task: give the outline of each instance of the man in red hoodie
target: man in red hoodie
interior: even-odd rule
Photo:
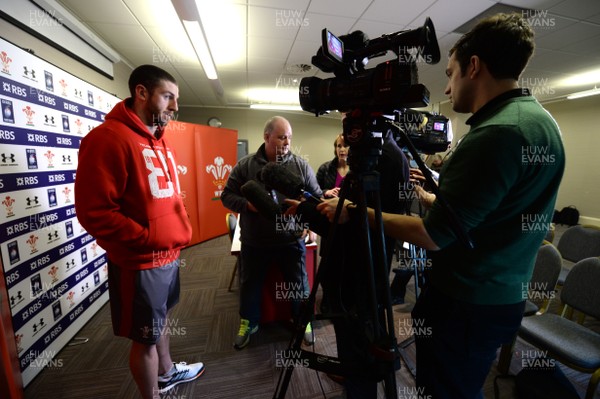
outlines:
[[[91,131],[81,142],[75,186],[76,212],[81,224],[107,252],[111,311],[114,334],[132,339],[129,362],[132,375],[144,399],[155,398],[180,383],[194,380],[204,372],[204,364],[172,363],[169,347],[169,336],[166,332],[168,311],[179,301],[179,251],[191,240],[191,226],[181,198],[176,166],[172,151],[164,137],[164,128],[177,110],[178,88],[176,81],[169,73],[153,65],[142,65],[134,70],[128,80],[131,97],[117,104],[106,116],[104,123]]]

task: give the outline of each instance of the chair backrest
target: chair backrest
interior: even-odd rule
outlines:
[[[569,228],[563,233],[558,242],[557,247],[563,258],[572,262],[577,262],[583,259],[600,256],[600,228],[593,226],[576,225]]]
[[[549,243],[541,246],[538,251],[532,276],[530,284],[530,289],[541,292],[548,293],[553,292],[556,288],[557,281],[562,267],[562,259],[561,255],[555,246]]]
[[[237,217],[232,213],[227,213],[226,216],[226,222],[230,239],[231,240],[233,241],[234,234],[237,223]]]
[[[600,258],[596,257],[591,257],[580,261],[575,264],[567,276],[563,287],[561,291],[561,301],[576,310],[580,311],[597,319],[600,319],[600,291],[599,287],[600,277]]]

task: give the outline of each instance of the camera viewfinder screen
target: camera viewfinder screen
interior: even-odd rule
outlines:
[[[337,61],[342,62],[343,58],[343,42],[329,31],[327,31],[327,42],[328,54],[332,57],[336,59]]]
[[[444,125],[446,125],[442,122],[434,122],[433,129],[433,130],[438,131],[444,131]]]

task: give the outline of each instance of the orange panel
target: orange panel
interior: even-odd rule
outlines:
[[[199,211],[200,239],[203,241],[226,234],[227,228],[223,221],[228,210],[222,204],[220,196],[232,169],[235,165],[237,160],[237,131],[228,129],[196,125],[196,140],[195,144],[197,172],[197,192]]]

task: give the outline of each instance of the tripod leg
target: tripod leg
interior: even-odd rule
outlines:
[[[384,244],[384,236],[381,207],[379,174],[375,171],[359,175],[359,185],[361,191],[359,207],[364,209],[363,227],[367,234],[367,239],[370,269],[371,297],[375,307],[372,317],[377,329],[382,329],[374,336],[379,345],[387,345],[387,349],[391,354],[392,358],[387,364],[389,371],[383,380],[386,399],[397,398],[397,388],[395,371],[399,364],[398,351],[394,328],[394,322],[389,280],[389,266],[387,260],[386,248]],[[373,226],[373,249],[370,245],[371,243],[368,220],[366,216],[366,192],[371,192],[373,196],[374,221]],[[378,303],[377,289],[381,290],[382,295]],[[375,279],[379,282],[380,286],[376,288]],[[381,311],[382,317],[378,317]],[[384,334],[383,338],[380,333]]]
[[[410,244],[409,250],[410,256],[410,263],[413,267],[413,271],[415,288],[415,298],[418,298],[420,292],[420,288],[423,284],[423,277],[424,269],[426,266],[426,251],[422,248],[417,248],[414,244]],[[407,354],[406,349],[416,341],[413,335],[400,343],[399,349],[400,356],[406,365],[412,376],[416,379],[416,365]]]
[[[313,285],[305,306],[296,325],[296,330],[292,336],[288,346],[288,351],[292,350],[296,351],[300,350],[307,324],[310,322],[314,315],[314,310],[318,288],[321,283],[322,273],[328,266],[328,260],[333,252],[333,245],[338,227],[337,221],[341,213],[345,198],[345,193],[349,185],[349,181],[344,181],[340,194],[340,200],[334,218],[334,223],[331,225],[325,250],[322,256],[320,266],[314,278]],[[280,374],[273,399],[284,399],[293,373],[294,367],[285,367]]]
[[[369,365],[379,368],[378,378],[383,378],[386,399],[397,399],[397,392],[395,370],[399,364],[398,351],[395,335],[389,283],[386,251],[383,242],[383,229],[378,191],[379,187],[378,174],[371,173],[366,179],[368,187],[375,193],[375,219],[376,231],[371,238],[366,202],[365,178],[362,174],[355,186],[359,188],[357,204],[359,228],[355,230],[363,246],[359,252],[365,255],[359,259],[354,259],[349,268],[342,268],[341,273],[355,273],[362,283],[366,281],[366,291],[360,291],[366,295],[363,302],[358,301],[357,305],[364,305],[358,316],[365,330],[360,332],[371,340],[364,349],[375,354],[374,361],[369,358]],[[318,285],[321,283],[322,273],[329,265],[337,224],[344,202],[344,194],[354,177],[352,170],[344,181],[338,206],[327,242],[327,246],[305,307],[296,330],[290,342],[289,348],[299,352],[302,343],[305,327],[312,317]],[[284,399],[294,369],[288,366],[280,375],[273,399]],[[377,297],[378,287],[383,290],[381,298]],[[357,358],[362,358],[366,353],[362,350]],[[374,263],[374,252],[378,258]],[[343,364],[345,360],[337,362]],[[372,383],[377,384],[373,378]]]

